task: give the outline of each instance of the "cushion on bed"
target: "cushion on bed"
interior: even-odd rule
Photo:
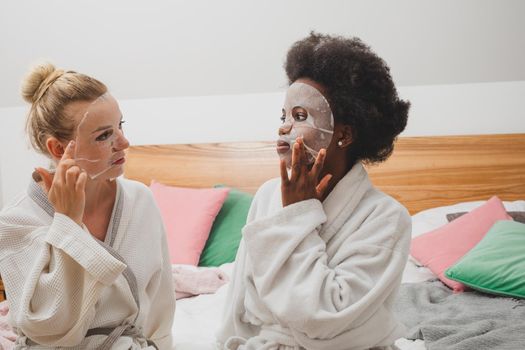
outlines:
[[[525,298],[525,256],[524,252],[525,242],[525,224],[512,221],[497,221],[482,240],[453,266],[446,270],[445,275],[449,278],[462,283],[475,289],[490,293],[521,298]]]
[[[441,281],[450,287],[456,292],[460,292],[466,289],[464,285],[456,281],[447,278],[444,274],[445,270],[454,264],[481,240],[497,220],[512,220],[506,212],[502,202],[498,197],[494,196],[482,205],[457,219],[443,226],[414,238],[411,245],[411,254],[418,262],[427,267],[438,276]]]
[[[200,258],[199,266],[217,266],[234,261],[240,241],[242,236],[241,231],[245,224],[247,216],[253,197],[253,195],[231,188],[227,198],[224,203],[213,224],[210,234]],[[215,187],[221,188],[225,186],[219,185]]]
[[[521,223],[525,223],[525,212],[519,211],[508,211],[507,213],[513,220]],[[458,212],[456,213],[451,213],[446,215],[448,222],[450,222],[467,213],[468,212]]]
[[[166,230],[171,262],[175,264],[182,264],[197,265],[201,254],[210,233],[211,227],[229,192],[229,188],[211,188],[201,189],[176,187],[164,185],[153,180],[150,186],[161,213]]]

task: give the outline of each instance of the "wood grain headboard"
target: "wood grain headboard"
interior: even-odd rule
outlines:
[[[1,279],[1,275],[0,278],[0,302],[6,299],[5,291],[3,283]]]
[[[466,201],[487,199],[496,194],[503,200],[525,199],[525,134],[503,134],[498,135],[441,136],[427,137],[402,137],[397,141],[393,155],[384,163],[367,167],[374,185],[404,204],[412,214],[425,209]],[[273,142],[241,142],[237,143],[223,143],[133,146],[129,149],[125,172],[126,177],[148,184],[154,179],[165,184],[187,187],[210,187],[216,184],[224,184],[254,193],[263,182],[279,175],[278,159]]]

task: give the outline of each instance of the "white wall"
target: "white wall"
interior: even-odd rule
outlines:
[[[117,95],[124,99],[276,92],[286,83],[282,67],[286,51],[293,42],[307,35],[310,30],[360,37],[390,64],[396,83],[403,86],[525,80],[525,0],[326,0],[269,0],[257,1],[235,0],[113,0],[103,1],[81,0],[37,0],[9,1],[0,1],[0,107],[22,105],[17,88],[29,64],[40,58],[48,59],[63,67],[87,73],[105,81]]]
[[[119,101],[126,121],[124,125],[126,134],[132,144],[194,143],[203,142],[275,140],[284,96],[284,91],[274,93],[193,97],[163,98]],[[412,103],[408,126],[402,135],[410,136],[478,134],[505,133],[525,133],[525,81],[509,82],[403,87],[399,88],[400,95]],[[0,142],[0,167],[2,171],[3,197],[4,204],[26,188],[34,166],[47,164],[46,159],[38,156],[29,149],[23,132],[26,107],[0,108],[0,119],[2,127]]]

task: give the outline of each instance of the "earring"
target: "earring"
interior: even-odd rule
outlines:
[[[343,145],[343,143],[340,139],[337,144],[338,144],[339,147],[342,147]]]

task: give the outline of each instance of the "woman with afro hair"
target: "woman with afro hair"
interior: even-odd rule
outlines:
[[[392,308],[408,255],[411,232],[411,219],[406,209],[394,199],[374,188],[362,164],[383,162],[392,152],[396,137],[406,126],[409,103],[399,99],[387,65],[359,39],[330,36],[311,33],[308,37],[295,43],[288,52],[285,67],[289,82],[282,112],[277,151],[281,159],[281,177],[267,182],[258,190],[251,207],[236,260],[236,266],[228,293],[223,322],[217,335],[219,347],[225,349],[322,349],[337,350],[392,349],[396,339],[404,336],[404,327],[395,319]]]

